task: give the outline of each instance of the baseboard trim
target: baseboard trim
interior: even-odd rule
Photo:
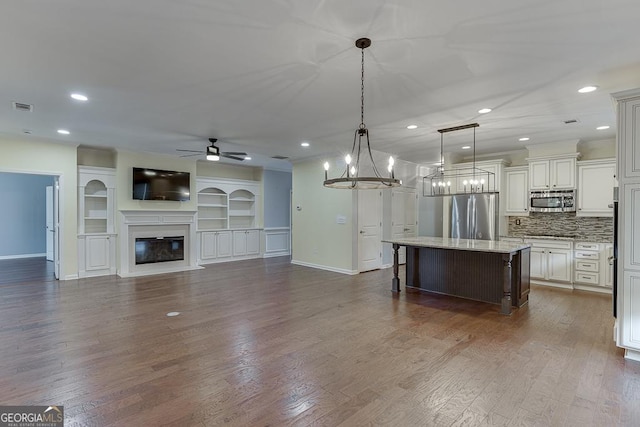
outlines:
[[[28,258],[45,257],[47,253],[36,253],[34,254],[26,254],[14,255],[0,256],[0,260],[17,259]]]
[[[168,269],[153,271],[149,271],[130,273],[126,273],[118,272],[117,275],[122,278],[138,277],[147,276],[158,275],[170,273],[182,272],[202,269],[205,267],[197,266],[187,266],[183,267],[177,267]]]
[[[72,275],[67,275],[60,279],[58,279],[64,281],[71,280],[75,280],[79,279],[79,275],[77,274],[70,274]]]
[[[529,282],[533,284],[540,285],[550,287],[560,288],[564,289],[573,290],[573,285],[569,283],[563,283],[547,281],[533,280]]]
[[[625,349],[625,353],[624,357],[625,359],[640,362],[640,352],[626,348]]]
[[[587,285],[577,284],[573,283],[575,284],[573,285],[574,289],[579,290],[593,292],[607,294],[612,294],[612,288],[603,287],[591,286]]]
[[[288,250],[286,251],[277,251],[266,253],[264,253],[262,257],[264,258],[268,258],[286,256],[290,256],[290,252]]]
[[[359,271],[355,270],[340,269],[338,268],[327,266],[309,263],[301,261],[295,260],[291,260],[291,264],[314,268],[333,272],[350,275],[355,275],[359,274]]]

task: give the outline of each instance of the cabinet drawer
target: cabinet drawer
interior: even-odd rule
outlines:
[[[530,243],[534,247],[554,249],[572,249],[572,242],[568,241],[544,240],[529,239],[525,239],[523,243]]]
[[[576,272],[575,275],[575,282],[577,282],[598,285],[599,283],[599,274],[597,273],[590,273]]]
[[[595,261],[577,260],[576,259],[575,268],[576,270],[582,272],[599,272],[599,263]]]
[[[596,251],[600,250],[600,245],[597,243],[585,243],[579,242],[575,244],[575,249],[581,249],[592,250]]]
[[[585,259],[598,260],[599,258],[599,254],[598,252],[586,251],[575,251],[575,258],[578,259]]]

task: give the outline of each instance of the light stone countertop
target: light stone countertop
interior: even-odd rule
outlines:
[[[498,241],[446,238],[434,237],[413,237],[411,238],[389,239],[383,239],[382,241],[388,243],[397,244],[403,246],[425,247],[434,248],[452,249],[470,251],[501,253],[513,253],[531,246],[530,244],[525,243]]]

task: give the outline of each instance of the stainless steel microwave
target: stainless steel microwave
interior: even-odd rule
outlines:
[[[530,212],[576,212],[575,201],[575,190],[564,190],[562,191],[530,191]]]

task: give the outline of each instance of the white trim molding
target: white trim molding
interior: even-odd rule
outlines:
[[[290,227],[271,227],[264,229],[265,242],[264,249],[263,258],[266,258],[282,256],[290,256]]]

